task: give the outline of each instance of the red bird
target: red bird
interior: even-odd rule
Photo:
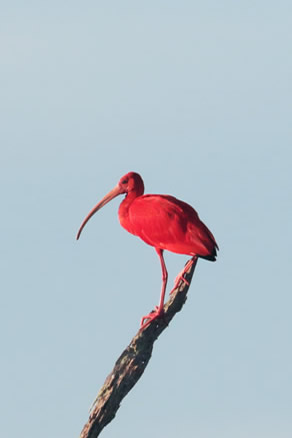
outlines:
[[[212,261],[216,260],[218,246],[213,235],[200,219],[196,211],[188,204],[169,195],[144,195],[144,184],[140,175],[134,172],[130,172],[121,178],[117,185],[92,209],[82,223],[77,235],[77,241],[85,225],[94,214],[116,196],[126,194],[125,198],[120,205],[118,214],[121,225],[129,232],[139,237],[148,244],[154,247],[160,259],[162,270],[162,287],[159,305],[150,314],[143,317],[141,321],[141,328],[148,326],[150,322],[163,314],[164,299],[168,275],[163,255],[164,250],[192,256],[191,260],[187,264],[176,280],[174,290],[181,279],[185,281],[183,275],[197,258],[203,258]]]

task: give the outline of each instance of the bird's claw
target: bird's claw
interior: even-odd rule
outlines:
[[[144,330],[145,328],[149,326],[152,321],[164,315],[164,310],[159,310],[159,308],[157,305],[154,310],[151,311],[148,315],[144,316],[141,318],[140,327],[140,331]]]
[[[184,268],[178,275],[175,280],[173,289],[170,292],[171,295],[178,287],[181,281],[182,281],[188,286],[191,284],[186,280],[184,276],[187,271],[188,271],[190,267],[194,262],[193,258],[186,263],[186,264]]]
[[[175,280],[173,289],[170,292],[171,295],[178,287],[181,282],[181,281],[185,283],[188,286],[191,284],[186,280],[184,276],[183,276],[185,272],[183,270],[176,278]]]
[[[171,294],[175,288],[176,289],[181,281],[183,281],[188,287],[190,284],[185,278],[183,275],[184,275],[183,271],[181,274],[177,276],[175,280],[175,284],[173,290],[172,289]]]

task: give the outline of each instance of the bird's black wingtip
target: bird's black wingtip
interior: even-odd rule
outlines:
[[[217,249],[219,249],[218,247],[214,247],[212,254],[211,254],[204,256],[198,256],[201,258],[205,259],[209,261],[214,261],[212,262],[216,261],[217,255]]]
[[[214,261],[212,262],[216,261],[216,256],[212,255],[208,255],[210,256],[201,256],[199,257],[209,261]]]

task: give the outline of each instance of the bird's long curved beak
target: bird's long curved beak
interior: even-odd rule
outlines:
[[[118,184],[114,189],[113,189],[106,195],[104,197],[89,213],[85,218],[81,225],[77,234],[76,239],[78,240],[80,236],[82,231],[86,224],[93,215],[106,204],[117,196],[123,193],[123,192]]]

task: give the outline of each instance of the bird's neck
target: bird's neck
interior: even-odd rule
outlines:
[[[133,232],[130,228],[129,214],[129,210],[134,200],[139,196],[135,191],[132,191],[128,193],[127,194],[123,201],[121,202],[118,213],[120,223],[128,232],[133,233]]]

